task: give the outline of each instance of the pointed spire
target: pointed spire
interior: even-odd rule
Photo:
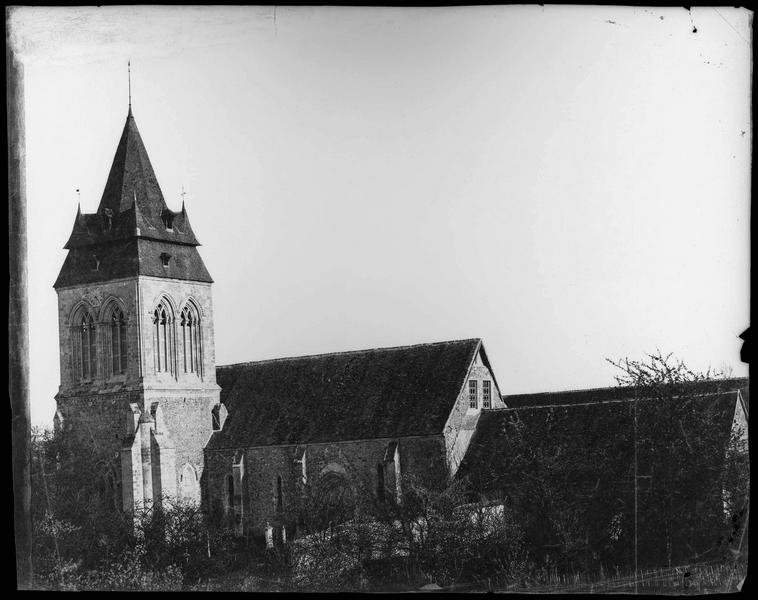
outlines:
[[[131,99],[131,88],[130,65],[130,60],[128,60],[128,116],[132,116]]]
[[[130,114],[125,123],[123,132],[117,148],[98,210],[100,213],[107,207],[112,209],[115,216],[132,206],[135,193],[139,207],[146,218],[152,222],[157,222],[166,205],[156,177],[137,127],[136,121]]]
[[[182,207],[181,212],[182,214],[186,214],[185,203],[185,197],[186,193],[184,189],[184,186],[182,186],[182,191],[180,195],[182,196]]]
[[[83,218],[82,216],[81,207],[80,191],[77,187],[76,191],[78,199],[77,204],[77,211],[75,220],[77,223],[81,223]]]
[[[164,215],[168,209],[136,124],[136,119],[130,115],[125,123],[113,160],[106,184],[97,210],[98,214],[107,215],[107,211],[111,211],[114,225],[119,231],[109,235],[149,235],[155,238],[176,241],[187,244],[198,244],[194,235],[188,228],[180,227],[169,231],[164,221]],[[125,221],[120,219],[120,215],[128,210],[134,216]]]

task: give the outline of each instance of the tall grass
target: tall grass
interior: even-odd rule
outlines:
[[[600,572],[594,575],[587,573],[578,573],[561,574],[557,572],[544,572],[524,585],[501,585],[498,591],[519,592],[564,593],[597,593],[612,592],[635,593],[664,593],[691,594],[735,592],[739,590],[747,572],[747,564],[745,559],[737,561],[695,564],[675,567],[643,570],[637,573],[615,569],[615,573],[607,574]]]

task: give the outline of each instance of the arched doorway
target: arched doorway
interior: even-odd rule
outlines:
[[[355,491],[344,472],[331,470],[324,473],[318,481],[315,497],[318,516],[318,520],[323,527],[339,524],[353,518],[356,505]]]

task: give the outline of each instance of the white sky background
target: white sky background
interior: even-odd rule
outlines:
[[[50,424],[59,380],[56,296],[52,286],[65,257],[63,247],[73,226],[79,187],[83,212],[96,211],[127,112],[127,59],[132,58],[133,112],[169,207],[179,210],[181,186],[203,258],[213,278],[217,364],[482,336],[504,394],[613,385],[615,370],[604,359],[672,351],[692,368],[731,366],[736,377],[748,375],[739,358],[740,334],[749,324],[749,255],[751,12],[729,8],[657,9],[605,7],[488,7],[430,9],[277,7],[232,8],[23,8],[10,21],[25,68],[26,135],[32,416],[34,424]]]

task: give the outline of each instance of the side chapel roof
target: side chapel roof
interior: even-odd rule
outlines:
[[[229,415],[222,430],[214,433],[206,448],[213,449],[407,436],[440,434],[465,381],[471,365],[481,346],[480,338],[388,348],[384,348],[270,360],[216,367],[217,381],[221,387],[221,401],[228,407]],[[482,358],[487,360],[482,348]]]
[[[508,396],[503,397],[509,408],[482,412],[477,428],[458,471],[459,475],[468,477],[476,484],[492,490],[507,488],[514,468],[518,469],[513,457],[528,455],[556,457],[586,453],[601,455],[604,450],[623,459],[633,460],[633,445],[629,443],[634,426],[634,388],[616,387],[543,394],[525,395],[520,405]],[[656,428],[656,422],[664,413],[673,416],[681,425],[673,430],[682,437],[669,442],[684,444],[689,437],[703,435],[697,429],[703,423],[686,419],[687,411],[693,409],[705,414],[710,429],[708,433],[728,442],[739,396],[748,403],[748,379],[730,379],[704,381],[691,384],[681,396],[665,399],[650,397],[638,392],[637,426],[640,437]],[[667,412],[661,412],[662,402],[667,403]],[[587,465],[591,477],[598,475]],[[537,403],[532,396],[542,396]]]

